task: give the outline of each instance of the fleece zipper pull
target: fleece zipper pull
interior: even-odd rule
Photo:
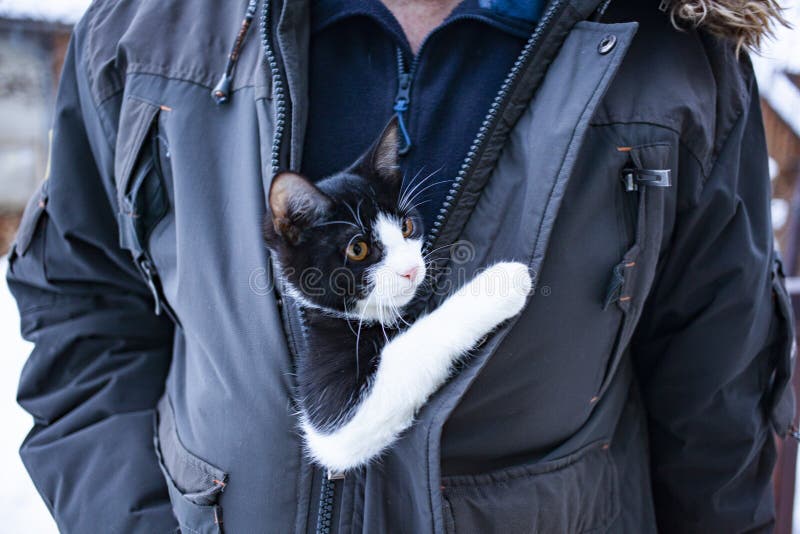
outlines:
[[[414,69],[414,63],[408,71],[405,71],[403,53],[399,47],[397,51],[398,75],[398,88],[394,103],[393,110],[398,120],[398,127],[403,138],[403,144],[398,150],[398,154],[402,156],[407,154],[413,145],[407,127],[404,114],[408,111],[410,103],[410,92],[413,81]]]

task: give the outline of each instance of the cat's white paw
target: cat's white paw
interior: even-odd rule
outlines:
[[[474,296],[480,300],[485,313],[489,313],[496,322],[501,322],[518,314],[524,307],[532,287],[532,280],[527,266],[517,262],[501,262],[490,267],[477,276],[470,285]]]

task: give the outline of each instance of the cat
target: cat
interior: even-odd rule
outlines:
[[[272,255],[285,290],[303,309],[307,349],[296,356],[296,399],[306,453],[314,461],[334,473],[343,473],[377,459],[413,422],[415,414],[447,379],[454,364],[501,323],[517,315],[524,307],[532,283],[527,267],[520,263],[498,263],[483,271],[429,314],[408,325],[401,313],[423,287],[428,271],[423,254],[423,223],[413,204],[424,189],[420,183],[403,192],[398,160],[398,125],[393,118],[369,151],[348,169],[315,183],[295,172],[279,172],[273,179],[269,193],[269,208],[264,227],[265,242]]]

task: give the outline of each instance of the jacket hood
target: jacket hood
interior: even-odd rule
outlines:
[[[667,6],[674,25],[678,27],[688,25],[698,28],[702,27],[707,31],[717,36],[734,41],[737,45],[737,52],[743,48],[757,50],[765,37],[771,37],[774,33],[775,26],[779,24],[789,26],[788,21],[782,16],[783,9],[776,0],[671,0],[666,0],[661,4]]]

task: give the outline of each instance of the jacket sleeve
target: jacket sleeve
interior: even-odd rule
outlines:
[[[170,321],[154,314],[152,297],[127,252],[120,249],[114,213],[113,144],[104,133],[100,111],[89,93],[87,76],[81,63],[80,36],[77,29],[67,54],[57,100],[48,177],[26,210],[18,237],[10,255],[8,281],[21,313],[23,336],[36,344],[21,375],[17,401],[33,416],[34,425],[20,449],[23,462],[62,532],[171,532],[177,527],[154,449],[153,413],[163,388],[170,361],[173,327]]]
[[[698,179],[689,205],[679,210],[673,235],[633,343],[632,352],[648,414],[651,455],[651,470],[659,532],[692,533],[762,531],[774,522],[774,510],[771,477],[776,455],[772,422],[775,410],[775,396],[786,390],[792,347],[792,321],[786,296],[777,273],[770,213],[770,185],[765,142],[757,92],[754,81],[749,102],[723,143],[710,175]]]

